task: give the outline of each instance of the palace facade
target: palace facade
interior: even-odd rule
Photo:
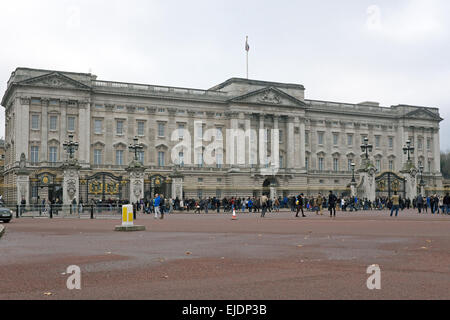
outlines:
[[[162,192],[168,197],[172,196],[171,182],[174,176],[181,177],[183,193],[186,198],[258,195],[269,188],[278,195],[311,194],[333,190],[339,193],[347,193],[352,174],[350,163],[354,162],[357,170],[363,155],[360,147],[365,136],[373,146],[370,158],[379,173],[390,171],[398,174],[407,158],[402,149],[408,139],[416,150],[411,156],[416,167],[423,165],[427,193],[442,189],[442,178],[440,170],[439,125],[441,120],[438,108],[403,105],[383,107],[373,101],[356,104],[305,99],[304,85],[233,78],[206,90],[97,80],[94,74],[18,68],[11,74],[1,104],[5,109],[5,121],[6,129],[3,198],[9,202],[16,202],[23,198],[29,203],[62,195],[62,166],[68,155],[62,144],[72,136],[79,144],[75,156],[80,166],[80,198],[87,200],[95,198],[129,198],[129,176],[126,169],[135,156],[128,148],[136,136],[143,147],[138,153],[138,159],[144,165],[145,196],[150,197],[156,192]],[[279,129],[279,169],[271,174],[262,174],[260,168],[267,167],[266,163],[249,164],[257,152],[259,143],[248,138],[237,142],[245,144],[245,164],[229,164],[230,150],[215,151],[216,163],[210,166],[203,161],[205,146],[176,152],[179,160],[173,161],[173,149],[180,141],[172,138],[174,133],[188,131],[194,143],[209,129],[222,132],[225,147],[227,136],[224,130],[229,129]],[[29,190],[18,189],[18,176],[28,175]],[[192,165],[182,161],[191,158]]]

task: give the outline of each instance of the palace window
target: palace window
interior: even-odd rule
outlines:
[[[98,165],[102,164],[102,150],[100,149],[94,149],[94,165]]]
[[[31,124],[31,129],[35,130],[39,130],[39,115],[32,115]]]
[[[324,169],[324,158],[320,157],[318,159],[318,169],[319,171],[323,171]]]
[[[284,168],[284,159],[282,155],[280,155],[279,158],[279,168]]]
[[[222,168],[223,160],[223,154],[219,152],[216,152],[216,167],[218,168]]]
[[[390,171],[394,171],[394,161],[393,160],[389,160],[389,169]]]
[[[220,127],[216,127],[216,134],[215,139],[218,140],[223,140],[222,128]]]
[[[165,153],[163,151],[159,151],[158,154],[158,166],[164,166],[165,164]]]
[[[338,133],[333,133],[333,145],[336,145],[334,146],[338,145],[338,137],[339,137]]]
[[[353,146],[353,136],[352,134],[348,134],[347,137],[347,145],[349,146]]]
[[[39,162],[39,147],[37,146],[31,146],[31,156],[30,158],[32,163],[36,163]]]
[[[305,159],[305,169],[308,170],[309,168],[309,159],[307,156]]]
[[[339,162],[338,158],[334,158],[333,161],[333,168],[334,172],[338,172],[339,170]]]
[[[50,116],[49,127],[50,130],[57,130],[57,116]]]
[[[123,165],[124,161],[123,156],[123,150],[116,150],[116,165]]]
[[[430,151],[431,149],[431,138],[427,138],[427,150]]]
[[[123,134],[123,127],[124,121],[122,120],[117,120],[116,123],[116,134],[121,135]]]
[[[197,152],[197,163],[198,167],[203,167],[203,152]]]
[[[68,125],[67,130],[70,131],[75,131],[75,117],[71,116],[69,116],[68,119]]]
[[[102,120],[100,120],[96,119],[95,121],[94,119],[94,133],[97,134],[101,134],[102,132]]]
[[[305,134],[305,145],[309,145],[309,132],[306,131]]]
[[[53,147],[55,146],[49,148],[49,162],[55,163],[56,161],[57,163],[57,147]]]
[[[418,138],[418,149],[421,150],[423,149],[423,138]]]
[[[389,137],[388,140],[388,144],[390,149],[394,148],[393,147],[393,143],[394,145],[393,141],[393,137]]]
[[[375,147],[378,148],[380,147],[380,136],[375,136]]]
[[[183,124],[178,124],[178,134],[179,140],[182,140],[184,137],[184,133],[185,125]]]
[[[283,131],[281,130],[279,130],[279,143],[283,143]]]
[[[323,145],[324,132],[318,132],[318,143],[319,145]]]
[[[163,123],[158,123],[158,136],[160,137],[164,137],[165,135],[165,124]]]
[[[427,163],[428,168],[428,172],[430,172],[431,174],[432,168],[432,164],[430,160],[428,160]]]
[[[197,192],[197,195],[198,199],[202,199],[203,197],[203,192],[200,188]]]
[[[137,121],[137,135],[140,136],[144,136],[144,128],[145,122],[143,121]]]
[[[376,159],[375,161],[375,165],[378,172],[382,171],[381,170],[381,161],[380,159]]]
[[[141,150],[137,152],[138,161],[142,164],[144,164],[144,152],[145,151]]]

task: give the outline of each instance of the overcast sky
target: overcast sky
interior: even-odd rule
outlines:
[[[248,1],[240,0],[212,1],[140,1],[136,0],[80,1],[48,1],[0,0],[0,91],[4,93],[10,73],[17,67],[24,67],[81,72],[93,72],[99,79],[207,89],[231,77],[245,77],[245,36],[249,35],[249,77],[253,79],[304,84],[306,91],[306,98],[354,103],[365,101],[378,101],[383,106],[406,104],[441,108],[441,150],[450,149],[450,0],[372,1],[359,0],[349,1]],[[0,116],[0,136],[4,136],[4,108]]]

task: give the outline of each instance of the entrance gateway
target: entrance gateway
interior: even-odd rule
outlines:
[[[376,197],[391,197],[395,192],[404,199],[406,198],[406,179],[391,171],[387,171],[381,173],[375,177],[376,187]]]

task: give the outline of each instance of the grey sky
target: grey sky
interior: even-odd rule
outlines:
[[[249,36],[249,77],[253,79],[297,83],[305,85],[307,98],[355,103],[366,101],[378,101],[384,106],[404,104],[438,107],[444,120],[441,124],[441,149],[450,149],[450,0],[373,1],[358,0],[352,1],[194,1],[110,1],[30,1],[0,1],[0,38],[2,42],[0,53],[0,90],[2,95],[11,72],[18,66],[81,72],[93,72],[100,79],[199,88],[208,88],[231,77],[245,77],[245,35]],[[4,136],[4,113],[2,108],[0,119],[0,136]]]

